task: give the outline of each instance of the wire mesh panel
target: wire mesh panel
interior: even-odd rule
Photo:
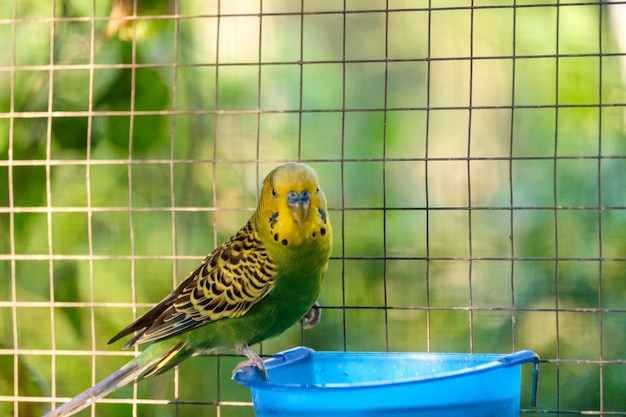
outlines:
[[[531,348],[542,357],[537,409],[529,407],[530,374],[523,373],[522,412],[526,415],[626,415],[626,279],[626,191],[625,81],[626,77],[626,2],[515,0],[222,1],[184,2],[160,0],[63,1],[7,0],[0,5],[0,219],[0,415],[37,416],[112,373],[142,349],[122,350],[120,344],[106,345],[109,338],[167,294],[210,251],[242,226],[255,208],[260,180],[283,161],[300,160],[316,169],[326,193],[335,237],[328,275],[319,300],[324,312],[320,325],[306,332],[297,326],[255,348],[264,356],[302,344],[318,350],[477,352],[502,353]],[[80,415],[253,416],[249,392],[229,379],[238,358],[235,354],[193,358],[171,372],[119,390]]]

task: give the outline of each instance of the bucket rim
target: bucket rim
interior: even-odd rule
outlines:
[[[396,379],[347,383],[309,384],[277,384],[270,381],[265,381],[256,367],[249,367],[239,370],[234,376],[234,380],[240,384],[253,389],[278,390],[345,390],[370,387],[386,387],[435,381],[487,372],[502,368],[507,368],[531,362],[538,363],[540,355],[530,350],[522,350],[507,354],[485,353],[392,352],[350,352],[316,351],[308,347],[300,346],[276,354],[264,361],[266,369],[269,374],[272,369],[323,356],[344,356],[348,359],[352,357],[382,356],[395,357],[422,359],[442,359],[461,358],[479,360],[483,359],[487,361],[476,365],[439,373],[435,375],[427,375]]]

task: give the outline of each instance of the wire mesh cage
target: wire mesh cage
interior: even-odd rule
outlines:
[[[355,351],[507,352],[532,348],[542,359],[537,408],[529,407],[529,378],[523,378],[522,415],[626,415],[626,243],[626,139],[624,121],[626,66],[626,2],[525,0],[300,0],[242,0],[187,2],[172,0],[7,0],[0,4],[0,213],[0,415],[36,416],[59,404],[113,372],[139,351],[106,344],[110,337],[168,293],[211,250],[243,226],[256,206],[259,183],[267,172],[284,161],[301,160],[316,169],[326,193],[335,234],[328,274],[319,300],[324,312],[320,326],[304,331],[298,326],[254,348],[264,356],[302,344],[318,350]],[[230,354],[193,358],[172,372],[127,387],[103,399],[80,415],[253,416],[249,392],[229,379],[238,357]]]

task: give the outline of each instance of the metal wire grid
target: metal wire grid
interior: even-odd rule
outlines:
[[[386,349],[483,351],[495,347],[484,340],[483,320],[494,313],[507,317],[509,341],[495,350],[536,349],[544,359],[538,409],[522,409],[527,414],[557,414],[626,415],[619,375],[624,373],[624,305],[612,299],[624,288],[608,271],[623,270],[624,254],[605,243],[617,225],[626,208],[618,184],[626,158],[622,144],[604,138],[624,106],[623,95],[609,96],[599,90],[593,101],[569,102],[559,94],[561,60],[590,58],[597,64],[598,87],[602,88],[608,61],[625,57],[622,50],[606,51],[609,14],[626,7],[621,1],[608,6],[593,2],[371,2],[363,3],[213,2],[201,13],[187,14],[184,4],[174,1],[166,13],[139,15],[136,2],[128,19],[138,22],[164,21],[173,24],[171,50],[160,62],[141,63],[137,54],[141,48],[136,27],[130,26],[131,63],[99,62],[98,53],[104,47],[99,33],[114,19],[95,2],[90,3],[91,14],[77,17],[63,14],[65,3],[52,1],[49,16],[21,17],[22,2],[14,0],[0,24],[12,51],[0,70],[11,94],[1,116],[5,145],[0,166],[7,185],[0,211],[5,238],[0,255],[8,291],[0,302],[7,339],[0,352],[11,364],[12,378],[0,398],[15,415],[36,415],[39,404],[59,401],[79,391],[59,393],[57,387],[82,356],[88,359],[92,384],[135,354],[103,345],[97,311],[106,309],[126,322],[164,295],[142,296],[143,270],[161,269],[174,283],[211,247],[186,245],[187,236],[198,227],[211,229],[210,245],[215,245],[252,211],[254,189],[269,167],[287,159],[301,159],[316,166],[329,193],[337,237],[323,305],[334,329],[321,328],[340,340],[302,333],[264,344],[261,351],[270,354],[298,339],[316,348],[360,350]],[[133,413],[149,414],[173,402],[175,415],[251,415],[246,392],[223,393],[232,389],[226,379],[235,358],[196,358],[171,376],[134,386],[129,397],[103,400],[96,410],[107,412],[107,404],[132,404]],[[96,144],[85,139],[85,150],[68,156],[58,152],[53,123],[62,118],[83,117],[87,122],[87,137],[91,137],[101,119],[128,116],[127,155],[117,158],[94,156]],[[557,20],[553,53],[517,53],[519,16],[529,10],[545,11]],[[513,23],[510,54],[482,55],[474,41],[476,14],[504,10]],[[96,71],[126,68],[132,73],[128,110],[96,109]],[[559,117],[576,108],[598,112],[594,146],[563,153]],[[215,19],[214,59],[194,63],[182,62],[181,25],[199,19]],[[516,85],[527,63],[553,59],[556,70],[554,102],[526,101]],[[426,69],[424,101],[416,105],[392,104],[393,64],[420,63]],[[268,60],[263,28],[266,20],[293,17],[301,22],[292,60]],[[392,59],[391,24],[399,16],[427,24],[426,55]],[[305,20],[314,17],[333,17],[339,24],[338,57],[310,58],[306,52]],[[597,17],[596,49],[563,52],[567,43],[560,17],[580,7]],[[469,25],[468,54],[447,54],[435,50],[434,32],[443,15],[463,13]],[[171,70],[170,101],[163,109],[139,108],[137,73],[147,69]],[[554,127],[544,154],[525,154],[514,126],[529,112],[547,113]],[[473,87],[482,63],[506,61],[511,89],[504,101],[485,103],[483,92]],[[315,109],[305,81],[307,69],[324,64],[341,66],[339,79],[329,81],[328,89],[339,88],[339,102]],[[240,39],[257,51],[255,60],[220,59],[229,45],[223,38],[227,20],[244,17],[257,24],[256,37]],[[83,108],[57,110],[54,78],[67,69],[89,72]],[[479,136],[473,134],[485,112],[502,114],[509,128],[505,151],[474,155]],[[355,100],[348,92],[377,86],[351,86],[350,64],[382,64],[382,101],[375,106]],[[265,102],[264,70],[288,65],[296,67],[297,103]],[[374,15],[383,20],[383,39],[375,38],[384,52],[381,58],[354,53],[350,30],[365,32],[350,23],[353,17]],[[213,119],[210,130],[197,132],[214,138],[209,152],[181,157],[178,123],[186,116]],[[169,116],[167,140],[154,155],[139,153],[133,126],[143,116]],[[17,28],[24,23],[49,30],[48,62],[21,64]],[[191,96],[179,101],[184,86],[176,82],[183,70],[213,68],[214,100],[209,110]],[[78,62],[58,63],[58,28],[65,23],[87,23],[90,41],[76,52]],[[545,218],[553,241],[549,254],[522,250],[528,238],[518,226],[528,212]],[[564,197],[557,181],[567,164],[590,171],[596,192],[581,199]],[[75,348],[57,336],[63,309],[86,309],[90,321],[81,348]],[[88,273],[80,278],[88,290],[85,298],[58,300],[59,262],[80,263]],[[257,94],[238,108],[228,108],[229,95],[242,92],[222,90],[230,67],[245,68],[257,75],[251,85]],[[85,204],[55,204],[55,180],[66,166],[84,170],[85,179],[69,176],[67,181],[84,181]],[[130,252],[101,253],[104,230],[96,230],[100,214],[126,223]],[[393,119],[400,113],[424,119],[423,131],[411,133],[420,153],[394,151]],[[44,73],[43,107],[22,111],[18,106],[19,79],[24,71]],[[108,195],[94,183],[98,170],[119,167],[126,179],[126,205],[107,205]],[[80,250],[57,246],[56,216],[81,216],[86,244]],[[551,166],[546,199],[518,198],[519,177],[533,176],[533,169],[517,170],[526,166]],[[166,251],[151,251],[140,244],[138,234],[145,234],[143,215],[154,215],[168,224]],[[491,167],[506,179],[505,199],[484,199],[482,184],[475,183],[478,166]],[[351,293],[356,278],[350,271],[362,263],[380,269],[379,295]],[[178,193],[198,165],[210,179],[209,200],[180,200]],[[103,302],[98,276],[113,263],[123,263],[129,274],[127,293],[114,286]],[[596,246],[590,251],[571,250],[566,229],[579,227],[577,213],[599,225],[587,238]],[[46,273],[50,299],[24,300],[23,268]],[[372,117],[379,118],[379,145],[374,152],[354,145],[356,125]],[[19,124],[35,120],[43,121],[45,144],[33,142],[32,155],[16,153],[24,137],[19,135]],[[158,193],[166,193],[164,206],[137,205],[137,190],[158,182],[150,178],[153,167],[164,168]],[[40,244],[29,251],[16,232],[24,216],[41,216]],[[294,116],[295,130],[269,143],[262,127],[267,117]],[[597,385],[582,390],[593,394],[589,408],[572,409],[576,375],[588,375],[590,368]],[[25,392],[23,363],[34,363],[50,388],[49,395]],[[190,379],[196,385],[205,383],[189,372],[192,367],[205,367],[216,397],[186,397]],[[309,129],[318,119],[336,123],[327,133],[338,144],[327,152],[319,149]],[[538,292],[545,291],[553,303],[522,304],[521,281],[532,280]],[[559,298],[563,287],[580,284],[598,300],[576,303]],[[357,228],[378,230],[379,244],[371,248],[352,248]],[[23,336],[38,315],[50,317],[35,326],[50,327],[49,341],[31,341]],[[524,274],[523,263],[549,264],[553,274],[548,283]],[[460,141],[441,147],[441,129],[448,124],[461,125],[466,133]],[[590,265],[592,279],[581,283],[563,282],[560,270],[586,269]],[[481,273],[483,265],[498,263],[504,280],[485,282],[496,287],[486,290]],[[42,205],[20,205],[20,195],[39,185],[45,193]],[[238,174],[235,182],[245,182],[248,197],[232,197],[221,184],[233,185],[231,171]],[[446,84],[463,89],[451,103],[439,98],[433,90]],[[425,328],[421,340],[406,340],[416,322],[397,319],[417,315]],[[467,64],[468,79],[444,71],[446,63]],[[143,384],[159,391],[159,383],[172,388],[157,400],[141,392]],[[504,222],[507,236],[503,239],[484,230],[487,224]],[[464,216],[457,231],[440,228],[450,214]],[[490,255],[483,246],[493,239],[509,252],[503,256]],[[252,118],[251,130],[238,130],[228,116]],[[440,329],[449,321],[461,321],[461,338]],[[395,215],[416,221],[402,233],[395,226]],[[223,153],[230,143],[253,151],[231,155]],[[542,351],[543,332],[554,338],[554,350]],[[444,187],[457,187],[459,198],[441,198]],[[591,355],[571,347],[594,340]],[[376,205],[359,196],[372,193],[379,197]],[[441,288],[457,293],[442,299]],[[462,177],[459,181],[442,174],[447,171]],[[455,250],[455,241],[464,241],[464,250]],[[27,174],[29,169],[40,170],[38,178]],[[287,142],[287,151],[272,146]],[[409,277],[396,283],[400,271]],[[568,321],[572,315],[591,319]],[[403,200],[393,193],[404,188]]]

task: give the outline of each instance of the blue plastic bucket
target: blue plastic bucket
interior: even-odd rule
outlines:
[[[269,381],[264,381],[257,368],[241,369],[234,377],[237,382],[250,388],[257,417],[283,416],[306,417],[312,416],[339,417],[372,416],[485,417],[519,417],[521,364],[538,361],[538,355],[530,350],[509,354],[411,353],[398,353],[316,352],[303,346],[277,354],[265,361]]]

